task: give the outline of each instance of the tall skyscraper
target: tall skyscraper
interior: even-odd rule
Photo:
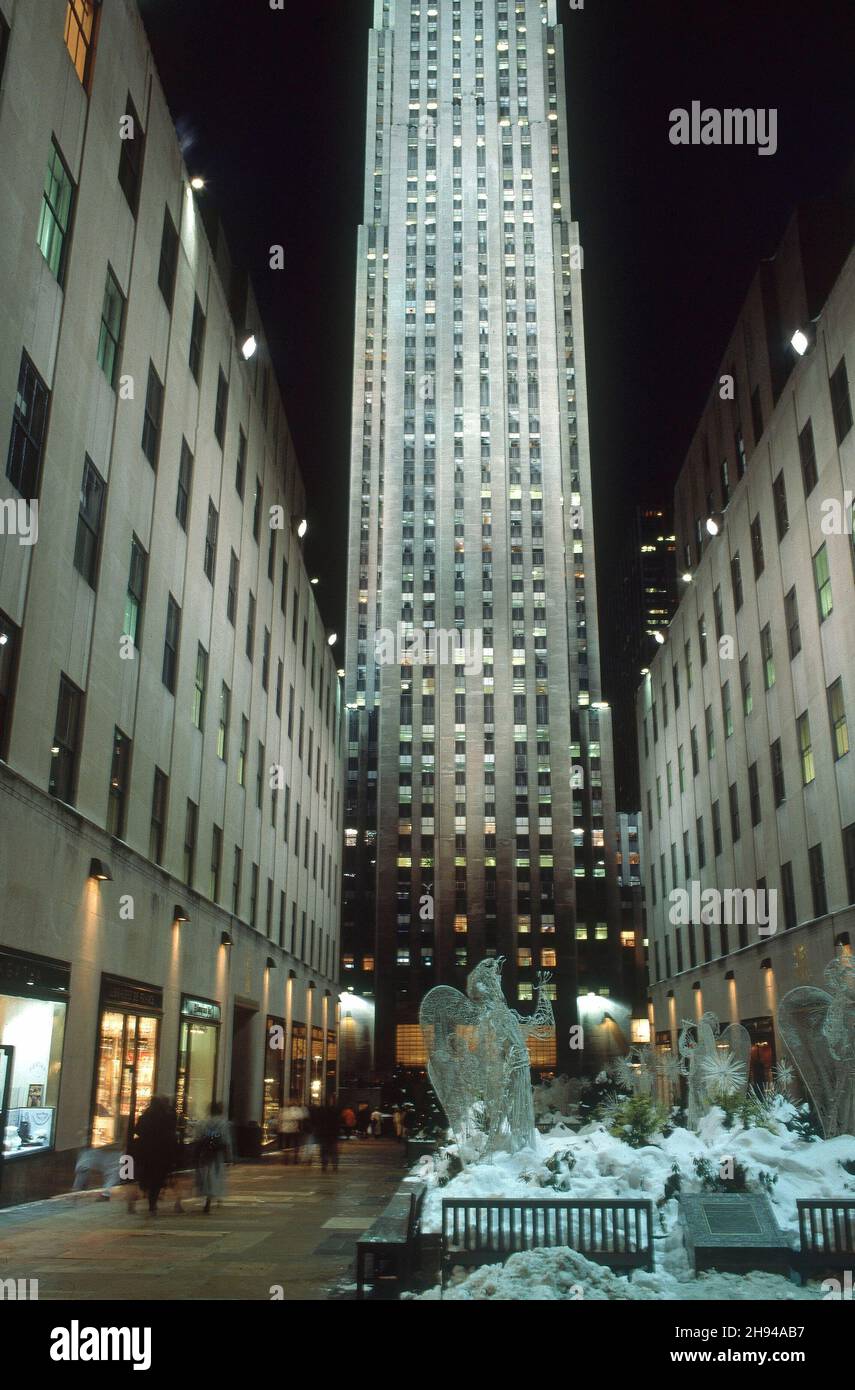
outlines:
[[[350,514],[347,672],[348,740],[343,956],[344,982],[376,999],[375,1067],[424,1062],[417,1007],[426,990],[441,981],[465,988],[466,973],[485,954],[505,955],[505,993],[525,1013],[536,992],[538,970],[549,970],[557,1032],[533,1059],[536,1065],[573,1067],[577,997],[607,993],[620,974],[610,713],[601,696],[578,228],[571,218],[562,33],[554,0],[377,0],[370,38],[364,222],[359,230]]]

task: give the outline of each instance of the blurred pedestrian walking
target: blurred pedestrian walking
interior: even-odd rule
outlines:
[[[357,1107],[356,1126],[358,1135],[361,1140],[367,1138],[371,1117],[371,1113],[367,1102],[360,1102]]]
[[[76,1163],[72,1191],[78,1191],[86,1189],[93,1174],[101,1179],[100,1200],[109,1200],[113,1188],[119,1185],[121,1153],[118,1145],[112,1144],[100,1147],[84,1146],[80,1151]]]
[[[283,1163],[297,1162],[299,1158],[300,1140],[300,1132],[303,1119],[303,1107],[298,1104],[292,1102],[280,1109],[278,1120],[278,1126],[283,1153]]]
[[[176,1112],[170,1100],[164,1096],[155,1096],[148,1107],[140,1116],[134,1129],[132,1153],[135,1173],[140,1189],[147,1198],[149,1215],[156,1215],[158,1199],[176,1165],[178,1148]]]
[[[351,1138],[356,1124],[356,1114],[350,1106],[346,1106],[341,1113],[341,1122],[344,1128],[347,1140]]]
[[[198,1124],[196,1139],[196,1193],[204,1198],[204,1212],[209,1214],[213,1197],[221,1202],[225,1189],[225,1165],[234,1161],[230,1124],[223,1114],[223,1105],[219,1102],[212,1102],[208,1118]]]
[[[330,1165],[334,1171],[338,1172],[338,1142],[340,1126],[339,1114],[336,1105],[329,1104],[320,1109],[317,1124],[317,1129],[320,1146],[321,1168],[324,1173]]]

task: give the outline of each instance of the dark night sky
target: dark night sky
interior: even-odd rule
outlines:
[[[626,511],[641,497],[668,497],[755,265],[774,248],[796,201],[831,191],[854,154],[855,92],[852,69],[855,12],[850,0],[588,0],[581,12],[560,1],[566,39],[572,194],[584,251],[585,322],[600,581],[605,597]],[[252,272],[312,507],[307,563],[322,577],[318,596],[327,622],[343,630],[355,244],[361,214],[367,36],[373,10],[370,0],[286,0],[285,12],[272,12],[266,0],[142,0],[142,9],[167,97],[183,136],[188,166],[206,174],[236,260]],[[776,107],[779,150],[770,158],[748,148],[674,147],[668,142],[669,111],[696,101],[715,107]],[[273,241],[285,245],[287,269],[277,274],[267,270],[267,249]]]

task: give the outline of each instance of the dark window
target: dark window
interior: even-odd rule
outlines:
[[[163,655],[162,678],[163,683],[171,693],[175,694],[181,611],[171,593],[168,598],[168,603]]]
[[[716,755],[715,736],[712,707],[708,705],[705,710],[705,731],[708,760],[713,760]]]
[[[797,911],[792,864],[790,861],[781,864],[781,882],[784,910],[785,929],[793,929],[797,924]]]
[[[118,175],[119,182],[133,215],[137,214],[145,144],[145,136],[132,101],[128,95],[122,132],[120,161]]]
[[[191,329],[189,353],[189,364],[192,375],[198,384],[200,380],[206,326],[206,318],[200,300],[195,296]]]
[[[221,827],[214,824],[212,828],[211,863],[211,869],[209,887],[209,894],[212,901],[217,902],[220,896],[220,889],[223,835]]]
[[[852,427],[853,419],[845,358],[841,357],[840,361],[829,379],[833,417],[837,444],[840,445]]]
[[[287,734],[289,739],[293,739],[293,730],[295,706],[295,689],[292,684],[289,688],[288,718],[287,725]]]
[[[42,454],[46,431],[49,396],[47,388],[27,355],[23,352],[19,371],[6,469],[6,476],[18,492],[25,498],[35,498],[38,492]]]
[[[718,857],[722,852],[722,841],[720,811],[720,802],[717,800],[712,803],[713,840],[715,857]]]
[[[755,447],[763,434],[763,424],[762,407],[760,399],[760,391],[758,386],[752,391],[750,401],[751,406],[752,426],[754,437]]]
[[[757,762],[750,764],[748,770],[749,796],[751,820],[752,826],[757,826],[760,822],[762,817]]]
[[[755,579],[759,577],[763,572],[765,566],[761,524],[759,514],[751,522],[750,530],[752,555]]]
[[[698,621],[698,630],[699,646],[702,666],[706,665],[708,657],[707,640],[707,636],[704,616],[702,614]]]
[[[796,589],[794,585],[785,596],[785,621],[787,629],[789,654],[791,660],[801,651],[801,640]]]
[[[263,803],[263,791],[265,759],[266,757],[264,744],[259,740],[257,747],[257,762],[256,793],[257,807],[261,810]]]
[[[198,819],[198,805],[188,798],[186,808],[184,845],[183,858],[183,879],[188,886],[192,887],[194,878]]]
[[[723,633],[723,605],[721,592],[721,588],[717,585],[714,590],[713,596],[714,604],[714,621],[716,636],[717,640],[721,638]]]
[[[735,844],[739,840],[741,832],[738,792],[738,787],[736,783],[729,785],[729,805],[732,839]]]
[[[282,708],[282,701],[284,681],[284,664],[280,659],[277,663],[276,701],[275,706],[277,716],[281,718]]]
[[[108,266],[102,311],[97,354],[97,359],[111,387],[115,387],[124,317],[124,300],[118,283]]]
[[[256,927],[257,917],[257,906],[259,879],[259,869],[257,863],[252,863],[251,868],[250,909],[249,920],[252,927]]]
[[[142,437],[142,450],[153,468],[157,468],[162,418],[164,389],[152,362],[149,367]]]
[[[679,673],[677,663],[672,663],[672,678],[674,702],[675,713],[680,707],[680,696]]]
[[[80,82],[88,90],[94,56],[98,4],[96,0],[67,0],[64,37],[67,49]],[[3,45],[2,28],[8,29],[0,15],[0,73],[2,73],[2,49]]]
[[[785,776],[781,741],[779,737],[770,746],[770,755],[774,800],[776,808],[782,804],[786,797]]]
[[[813,558],[813,566],[819,623],[823,623],[833,611],[833,602],[827,546],[824,542]]]
[[[176,515],[183,530],[187,530],[190,491],[192,486],[193,456],[186,440],[182,438],[182,443],[179,467],[176,501]]]
[[[57,145],[53,141],[45,178],[37,242],[52,273],[60,285],[63,285],[68,256],[74,192],[73,181]]]
[[[10,28],[1,12],[0,15],[0,83],[1,85],[4,71],[10,33]]]
[[[235,485],[239,496],[243,499],[244,495],[245,481],[245,472],[247,441],[246,437],[242,428],[239,428],[239,442],[236,463]]]
[[[8,755],[15,687],[16,684],[20,629],[0,611],[0,759],[5,760]]]
[[[242,863],[242,851],[236,844],[234,852],[233,883],[232,888],[232,910],[235,915],[239,917],[240,909],[241,885]]]
[[[212,499],[209,499],[208,514],[204,547],[203,569],[206,576],[213,585],[214,580],[218,527],[218,514]]]
[[[740,556],[737,551],[733,556],[731,560],[731,574],[734,608],[736,612],[740,611],[744,601]]]
[[[288,572],[288,561],[283,556],[281,577],[280,596],[280,608],[283,615],[287,613],[287,594]]]
[[[158,275],[158,285],[168,308],[171,312],[174,299],[179,245],[178,234],[168,209],[165,209],[164,214]]]
[[[734,439],[737,457],[737,468],[738,478],[741,479],[745,474],[747,463],[743,432],[739,424],[734,433]]]
[[[208,653],[200,642],[197,646],[197,658],[194,682],[192,713],[192,722],[200,731],[204,729],[205,708],[208,672]]]
[[[83,698],[82,692],[65,676],[61,675],[54,736],[51,752],[52,757],[49,780],[49,794],[72,806],[75,799]]]
[[[236,619],[239,574],[239,564],[237,554],[232,550],[230,554],[230,560],[227,596],[227,617],[229,621],[234,626]]]
[[[778,542],[782,540],[789,528],[788,512],[784,476],[782,470],[773,481],[773,498]]]
[[[144,600],[147,563],[147,555],[137,537],[133,535],[132,540],[128,582],[123,623],[123,635],[129,638],[138,650],[141,645],[141,619]]]
[[[833,758],[837,761],[849,752],[848,725],[843,690],[842,679],[840,677],[828,687],[827,694]]]
[[[818,844],[808,849],[808,851],[813,913],[814,918],[825,916],[827,912],[827,896],[822,845]]]
[[[261,480],[256,476],[256,484],[254,498],[252,530],[254,539],[259,543],[260,537],[260,526],[263,492]]]
[[[149,856],[157,865],[162,863],[164,850],[167,810],[168,786],[168,777],[156,766],[154,774],[150,828]]]
[[[761,649],[764,677],[764,686],[766,690],[770,690],[775,683],[776,678],[771,630],[770,624],[766,624],[761,630]]]
[[[87,455],[85,462],[80,493],[74,560],[74,566],[92,588],[96,588],[98,571],[105,490],[105,484]]]
[[[704,869],[706,862],[706,857],[703,818],[699,817],[696,821],[696,832],[698,863],[699,871]]]
[[[276,538],[276,530],[270,525],[269,530],[268,561],[267,566],[268,579],[272,582],[274,578],[275,570]]]
[[[270,661],[271,633],[269,629],[265,628],[263,638],[262,665],[262,687],[265,692],[268,690]]]
[[[228,396],[229,392],[228,383],[221,368],[219,370],[214,425],[214,434],[219,444],[223,448],[225,437],[228,406]]]
[[[114,730],[114,740],[108,796],[107,819],[107,829],[110,834],[118,838],[123,838],[125,831],[127,803],[130,781],[131,741],[117,726]]]
[[[743,713],[745,717],[751,714],[753,707],[753,703],[749,659],[748,653],[740,659],[740,679],[743,708]]]
[[[855,822],[843,828],[842,834],[843,838],[843,850],[846,875],[847,903],[855,905]]]
[[[697,731],[696,725],[691,727],[690,734],[691,756],[693,776],[697,776],[699,772],[699,755]]]
[[[247,621],[246,634],[246,654],[251,662],[253,661],[256,603],[254,595],[250,592],[248,596]]]
[[[808,496],[816,485],[818,478],[812,422],[809,418],[798,435],[799,451],[805,496]]]

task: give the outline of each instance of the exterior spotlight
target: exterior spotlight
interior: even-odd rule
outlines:
[[[701,982],[697,981],[693,983],[692,987],[694,991],[701,991]]]
[[[653,634],[655,640],[658,645],[664,645],[666,640],[664,635],[660,631],[656,630]]]
[[[317,988],[315,980],[310,980],[307,985],[307,989],[314,991]]]
[[[345,679],[345,673],[344,669],[340,668],[336,672],[338,679]]]
[[[191,188],[196,192],[202,191],[205,187],[205,179],[197,175],[191,178],[190,183]]]
[[[92,858],[90,862],[89,873],[88,877],[101,881],[112,881],[112,876],[108,864],[104,861],[98,858]]]
[[[288,974],[288,980],[295,980],[297,977],[296,973],[293,969],[289,969]]]
[[[257,349],[257,341],[254,335],[250,334],[243,343],[241,349],[242,354],[245,360],[250,360],[254,355]]]
[[[277,963],[273,957],[268,956],[266,960],[266,967],[269,971],[277,968]]]
[[[333,632],[329,636],[327,640],[330,647],[334,646],[338,640],[337,633]]]
[[[682,575],[682,582],[686,584],[691,583],[693,579],[693,575],[689,571],[685,571]]]
[[[229,932],[225,930],[221,932],[220,942],[221,946],[230,947],[233,943],[233,939]]]
[[[173,921],[177,923],[186,923],[191,920],[186,910],[180,904],[176,904],[174,907]]]
[[[724,977],[726,981],[733,981],[735,978],[735,972],[732,970],[726,972]]]
[[[302,539],[307,534],[308,524],[306,519],[302,519],[297,528],[297,532],[298,538]]]
[[[645,667],[646,668],[642,668],[640,673],[642,677],[647,677],[651,674],[649,668]]]
[[[850,947],[850,934],[847,932],[842,932],[835,936],[835,945],[846,948]]]
[[[666,997],[670,999],[671,999],[675,998],[673,990],[669,990]]]
[[[800,356],[804,355],[809,345],[809,339],[803,330],[797,329],[791,337],[790,344],[796,353]]]
[[[312,586],[316,586],[320,583],[318,577],[313,577],[310,579],[310,583]]]
[[[0,633],[0,647],[5,646],[8,642],[8,634],[4,633]]]
[[[712,515],[706,519],[706,531],[711,536],[715,536],[719,534],[720,528],[720,522],[717,515]]]
[[[760,963],[760,970],[772,970],[772,962],[770,957],[765,957]]]

